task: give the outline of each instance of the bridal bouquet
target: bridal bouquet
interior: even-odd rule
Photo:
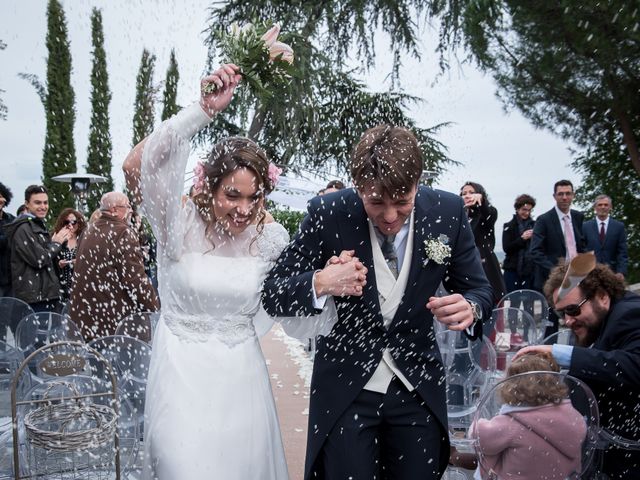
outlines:
[[[217,31],[215,35],[225,63],[233,63],[239,67],[245,83],[257,96],[270,97],[267,87],[274,84],[285,83],[291,75],[294,56],[293,49],[287,44],[277,40],[280,32],[280,26],[276,24],[269,26],[265,24],[261,25],[254,25],[249,23],[241,27],[234,22],[228,30],[222,29]],[[211,83],[204,87],[204,93],[213,93],[218,89],[215,84]]]

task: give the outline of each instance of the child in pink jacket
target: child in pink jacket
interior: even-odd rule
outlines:
[[[501,384],[499,393],[504,402],[498,415],[489,420],[481,419],[472,425],[470,435],[478,438],[480,462],[475,478],[483,479],[538,480],[562,480],[581,470],[582,445],[586,435],[586,424],[582,415],[574,409],[568,397],[568,388],[559,376],[537,373],[514,378]],[[559,372],[558,365],[550,354],[527,354],[513,361],[507,372],[507,378],[526,372],[539,371]]]

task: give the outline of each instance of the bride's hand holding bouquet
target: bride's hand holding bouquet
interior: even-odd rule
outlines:
[[[236,87],[242,79],[240,72],[240,68],[234,64],[223,64],[215,71],[201,80],[201,91],[200,104],[203,110],[211,117],[225,109],[231,101]],[[216,89],[212,91],[211,85],[215,85]]]
[[[272,94],[268,91],[269,86],[286,83],[294,72],[293,66],[294,52],[289,45],[277,40],[280,33],[280,26],[276,24],[270,26],[266,24],[256,25],[249,23],[241,27],[234,22],[229,29],[220,29],[214,34],[224,62],[232,64],[243,78],[245,85],[258,97],[268,97]],[[206,93],[214,93],[221,86],[214,82],[209,82],[202,91]]]

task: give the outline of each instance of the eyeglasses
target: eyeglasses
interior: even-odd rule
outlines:
[[[120,208],[131,209],[131,205],[117,205],[113,208]]]
[[[77,224],[77,220],[65,220],[64,223],[64,225],[75,225]]]
[[[553,309],[558,318],[564,320],[566,315],[573,317],[578,317],[581,313],[581,308],[584,303],[589,299],[585,297],[580,303],[576,304],[571,304],[561,309]]]

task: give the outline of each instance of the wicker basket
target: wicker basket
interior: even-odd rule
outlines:
[[[77,399],[66,399],[62,397],[58,403],[49,402],[42,406],[28,412],[23,419],[27,438],[32,446],[59,452],[68,452],[88,450],[101,446],[113,440],[117,422],[117,415],[112,407],[88,402],[81,402]],[[75,385],[65,382],[57,382],[51,384],[46,390],[43,396],[44,401],[48,399],[51,388],[58,386],[63,386],[69,389],[76,397],[80,397]]]

